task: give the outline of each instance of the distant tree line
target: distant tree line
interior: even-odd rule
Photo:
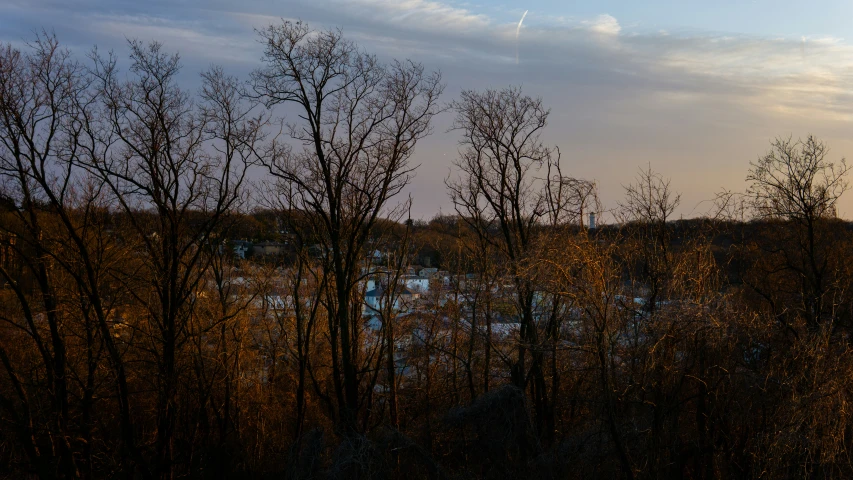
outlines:
[[[832,161],[827,146],[815,137],[777,139],[748,169],[745,192],[720,192],[704,218],[675,220],[680,198],[668,179],[647,165],[625,189],[623,201],[607,210],[614,222],[593,227],[586,218],[604,213],[595,182],[566,175],[559,149],[541,141],[551,110],[516,87],[464,92],[445,104],[441,76],[412,61],[381,62],[335,30],[314,30],[302,23],[285,21],[256,32],[264,47],[260,64],[247,80],[236,79],[217,66],[201,74],[201,90],[189,93],[176,82],[181,62],[158,43],[129,42],[129,68],[95,50],[86,59],[74,56],[51,35],[41,34],[25,47],[0,46],[0,478],[407,478],[848,478],[853,476],[853,295],[853,227],[836,216],[836,204],[848,187],[846,161]],[[443,111],[451,112],[459,153],[445,187],[455,212],[427,221],[411,221],[404,191],[415,171],[414,149]],[[281,255],[243,260],[234,255],[230,242],[239,239],[287,242]],[[417,266],[430,268],[430,288],[414,297],[405,283]],[[266,173],[261,185],[249,181],[253,167]],[[367,291],[381,299],[366,305]]]

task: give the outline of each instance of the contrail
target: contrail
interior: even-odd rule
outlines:
[[[520,31],[523,21],[528,13],[527,9],[522,16],[518,24],[516,34],[516,62],[518,65],[519,61],[519,52],[518,43]]]

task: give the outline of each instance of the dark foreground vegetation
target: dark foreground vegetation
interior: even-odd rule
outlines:
[[[853,429],[853,228],[835,216],[835,204],[847,187],[845,162],[831,162],[821,141],[781,139],[749,166],[746,192],[720,192],[705,219],[673,220],[680,198],[664,177],[647,167],[626,190],[622,203],[608,210],[610,224],[590,229],[589,214],[604,215],[594,182],[565,176],[558,149],[540,143],[549,109],[516,89],[467,91],[449,104],[440,103],[441,78],[413,62],[382,64],[333,31],[312,31],[302,24],[286,22],[258,32],[265,49],[259,68],[244,82],[211,68],[196,95],[177,86],[178,60],[156,44],[132,43],[127,72],[111,56],[74,57],[45,35],[23,50],[0,49],[0,478],[407,478],[852,478]],[[460,152],[446,189],[457,212],[425,222],[407,221],[408,203],[398,195],[410,181],[415,144],[431,132],[431,119],[446,108],[452,111]],[[252,168],[265,172],[263,183],[246,180]]]

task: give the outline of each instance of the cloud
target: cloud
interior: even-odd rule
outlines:
[[[762,38],[694,32],[680,33],[627,30],[609,13],[589,18],[551,17],[533,11],[519,44],[523,68],[537,68],[546,75],[574,75],[568,82],[591,82],[628,86],[652,92],[715,92],[738,98],[754,107],[789,115],[822,108],[840,117],[849,115],[847,98],[853,67],[853,48],[836,38]],[[485,70],[511,68],[516,55],[515,30],[520,11],[501,19],[438,0],[316,0],[287,5],[287,18],[301,18],[317,25],[342,25],[346,34],[367,48],[389,56],[414,56],[427,63],[435,61],[445,67],[476,66]],[[154,1],[143,13],[132,3],[90,1],[74,8],[57,3],[43,2],[7,4],[5,8],[23,25],[64,21],[74,40],[88,36],[92,42],[121,44],[123,38],[155,39],[181,51],[183,58],[191,60],[249,65],[257,61],[259,49],[250,30],[281,19],[277,2],[260,2],[244,5],[224,1],[171,3]]]
[[[603,14],[592,20],[586,20],[581,22],[588,27],[590,31],[603,35],[616,36],[621,32],[621,27],[617,19],[612,16],[607,14]]]
[[[556,74],[585,72],[596,76],[599,82],[627,83],[644,90],[721,92],[730,96],[749,97],[751,103],[780,111],[825,108],[837,114],[847,114],[845,103],[853,69],[853,47],[838,39],[823,37],[769,38],[689,32],[638,31],[624,28],[617,19],[606,13],[591,18],[551,17],[533,11],[520,44],[522,68],[535,68]],[[18,41],[37,26],[60,26],[74,43],[96,42],[121,44],[125,38],[155,39],[181,51],[184,57],[227,63],[254,63],[260,52],[250,28],[280,21],[282,10],[277,2],[255,2],[245,5],[219,0],[178,3],[154,1],[142,11],[135,3],[91,0],[73,7],[45,0],[1,5],[0,12],[20,27],[8,30],[4,40]],[[346,34],[367,48],[389,56],[416,56],[427,62],[435,58],[442,63],[510,69],[515,56],[515,28],[521,12],[514,12],[501,19],[439,0],[316,0],[289,4],[285,10],[288,18],[301,18],[317,25],[342,25]]]
[[[201,19],[172,19],[164,17],[140,14],[124,15],[95,14],[87,17],[87,23],[102,35],[117,38],[141,39],[146,41],[155,39],[168,47],[179,44],[182,57],[212,63],[233,63],[254,62],[258,55],[247,57],[246,53],[255,49],[255,42],[251,35],[246,35],[244,31],[234,35],[228,35]]]
[[[840,157],[853,143],[847,138],[853,124],[853,46],[841,39],[816,36],[767,37],[691,30],[647,29],[604,13],[593,16],[550,16],[531,8],[518,44],[520,62],[516,65],[516,26],[526,6],[510,10],[439,0],[309,0],[238,2],[219,0],[151,0],[143,5],[131,0],[83,0],[72,5],[56,0],[20,0],[0,5],[0,41],[21,42],[39,27],[55,28],[62,42],[86,50],[94,44],[121,52],[126,37],[161,41],[168,49],[179,50],[191,76],[211,63],[222,63],[243,74],[257,64],[261,48],[251,30],[285,19],[301,19],[317,27],[341,27],[347,37],[383,58],[410,57],[444,73],[448,99],[463,89],[522,85],[527,93],[540,96],[553,108],[547,138],[561,147],[574,175],[599,178],[604,198],[617,199],[639,165],[650,164],[673,178],[673,185],[685,192],[685,205],[710,197],[717,186],[738,187],[749,161],[766,150],[768,138],[777,135],[814,133],[825,138]],[[448,204],[434,193],[448,173],[456,148],[454,133],[446,133],[450,118],[444,115],[418,152],[419,176],[413,185],[417,210],[427,215]]]
[[[444,30],[481,29],[491,25],[490,19],[486,16],[481,14],[475,14],[466,9],[451,6],[442,2],[426,0],[358,0],[354,1],[340,0],[333,0],[329,4],[335,8],[343,8],[353,16],[377,18],[392,23],[405,23],[407,27],[422,30]]]

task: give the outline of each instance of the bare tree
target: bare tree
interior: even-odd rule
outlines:
[[[306,396],[312,359],[312,351],[319,321],[326,315],[324,298],[328,290],[327,258],[316,259],[312,254],[312,243],[315,238],[315,232],[306,212],[301,211],[299,191],[291,184],[277,179],[267,186],[268,196],[267,201],[279,217],[287,243],[295,253],[293,260],[285,271],[282,291],[288,294],[289,300],[279,307],[273,304],[273,311],[278,327],[274,334],[283,338],[297,364],[296,409],[294,424],[294,438],[298,445],[302,438],[307,407]],[[324,400],[329,398],[321,392],[318,392]]]
[[[181,68],[178,56],[165,53],[160,44],[130,41],[131,77],[125,81],[120,78],[115,58],[93,54],[94,70],[103,110],[101,121],[91,124],[93,146],[82,164],[101,180],[121,211],[132,241],[143,255],[138,270],[127,271],[121,280],[130,284],[142,277],[142,287],[129,290],[151,321],[141,331],[151,339],[154,367],[157,372],[156,433],[153,445],[157,475],[166,476],[174,474],[174,453],[181,371],[181,350],[188,338],[198,292],[215,257],[212,252],[220,247],[221,236],[227,229],[229,216],[243,199],[242,187],[248,162],[257,160],[257,145],[263,138],[264,115],[256,115],[239,97],[236,79],[215,68],[202,76],[201,102],[197,105],[188,93],[177,86],[176,77]]]
[[[649,167],[638,173],[633,183],[625,187],[626,199],[620,206],[620,215],[629,230],[629,237],[638,245],[634,250],[638,257],[642,287],[647,289],[645,308],[653,313],[662,297],[668,295],[667,286],[673,272],[673,265],[671,249],[672,234],[671,227],[667,224],[680,203],[680,195],[671,189],[670,181]]]
[[[336,395],[341,421],[349,429],[355,429],[361,408],[360,389],[365,372],[359,370],[360,299],[356,298],[365,246],[372,228],[380,216],[393,217],[398,216],[389,202],[409,183],[414,167],[410,162],[416,143],[429,133],[432,118],[440,109],[438,99],[443,87],[438,73],[428,74],[421,65],[408,61],[383,65],[373,56],[365,53],[335,30],[315,31],[301,22],[283,22],[258,32],[264,46],[263,67],[252,73],[252,89],[268,106],[289,105],[296,108],[299,121],[289,124],[287,130],[291,143],[277,144],[274,159],[266,164],[271,174],[298,191],[298,208],[308,213],[328,259],[331,286],[329,324]]]
[[[53,438],[53,455],[41,446],[35,431],[21,437],[31,461],[43,476],[51,473],[41,470],[52,455],[58,456],[59,471],[70,477],[105,467],[94,464],[91,431],[95,408],[102,408],[96,398],[106,396],[97,390],[104,348],[114,375],[110,382],[119,408],[121,457],[117,469],[130,472],[133,464],[140,465],[129,404],[129,392],[123,360],[108,318],[123,290],[109,285],[110,272],[126,252],[110,236],[109,202],[102,196],[103,182],[86,174],[78,165],[89,149],[87,126],[94,120],[96,99],[88,73],[52,35],[40,34],[25,53],[4,45],[0,53],[0,175],[2,179],[2,193],[13,205],[11,212],[16,221],[0,225],[0,230],[18,240],[9,244],[35,279],[37,297],[29,294],[25,276],[0,266],[0,275],[15,294],[24,323],[21,327],[36,345],[44,364],[53,418],[44,431]],[[21,434],[39,424],[26,396],[19,396],[27,416],[15,412],[14,402],[2,401],[11,415],[25,422],[12,424]],[[69,357],[69,338],[86,338],[82,347],[87,353],[84,372],[75,372],[74,349]],[[22,385],[11,360],[0,346],[0,356],[13,384]],[[79,299],[71,305],[61,307],[64,292],[72,291]],[[88,446],[82,448],[71,443],[75,435]],[[48,327],[46,331],[36,324],[42,315]],[[83,425],[76,433],[70,430],[70,424]],[[19,320],[4,315],[5,320],[15,325]],[[78,392],[70,388],[78,381]],[[81,398],[74,409],[73,398]]]
[[[842,303],[840,278],[836,255],[839,236],[833,232],[833,219],[836,215],[836,203],[848,187],[846,176],[849,170],[845,160],[835,163],[827,159],[828,150],[825,144],[810,135],[806,140],[777,139],[772,142],[770,151],[752,164],[747,179],[749,186],[746,197],[757,218],[774,223],[783,221],[788,227],[776,233],[781,237],[763,249],[769,252],[779,252],[778,261],[768,266],[772,269],[783,269],[802,279],[798,292],[802,300],[801,311],[809,328],[813,330],[826,321],[836,320],[838,306]],[[768,285],[758,281],[755,286],[761,290]]]
[[[679,194],[671,190],[670,180],[648,167],[639,171],[633,183],[625,187],[626,200],[620,204],[623,220],[643,222],[659,227],[669,221],[682,200]]]
[[[827,160],[828,149],[825,144],[813,136],[809,136],[805,141],[777,138],[771,144],[771,150],[756,161],[750,163],[751,168],[746,180],[750,183],[747,194],[755,211],[755,215],[761,218],[781,218],[798,222],[807,227],[820,218],[834,217],[836,203],[849,186],[845,177],[849,170],[844,158],[837,164]]]
[[[548,208],[548,219],[551,226],[559,226],[575,223],[580,229],[584,229],[584,214],[591,214],[600,215],[602,208],[598,195],[598,189],[595,181],[563,176],[560,163],[548,164],[549,178],[546,188],[546,192]],[[556,175],[551,175],[551,170],[556,170]],[[594,225],[589,225],[591,229]]]
[[[539,221],[549,212],[545,189],[537,181],[536,174],[547,165],[559,161],[559,151],[545,146],[539,138],[549,115],[541,100],[524,95],[519,88],[511,87],[503,90],[463,91],[460,99],[451,104],[457,115],[453,128],[461,133],[460,157],[455,164],[461,173],[459,179],[447,179],[446,184],[457,212],[483,241],[494,247],[506,264],[506,272],[515,286],[515,302],[520,328],[517,351],[511,369],[512,382],[522,390],[531,389],[539,433],[553,427],[545,427],[549,401],[543,370],[543,359],[535,314],[536,290],[532,281],[523,274],[523,263],[532,253]],[[528,350],[532,358],[528,364]]]
[[[634,463],[620,422],[618,374],[617,362],[619,333],[625,326],[625,309],[620,309],[618,300],[622,294],[622,270],[618,264],[616,250],[618,242],[599,243],[587,237],[577,237],[575,239],[563,242],[558,247],[550,246],[542,252],[544,259],[541,265],[551,287],[562,295],[572,300],[582,321],[572,329],[574,343],[582,346],[581,351],[589,355],[579,363],[592,366],[597,377],[603,421],[613,444],[624,478],[635,478]]]

